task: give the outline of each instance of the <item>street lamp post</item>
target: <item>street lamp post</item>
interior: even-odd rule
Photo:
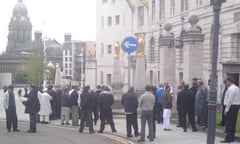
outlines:
[[[213,5],[213,10],[214,14],[213,16],[214,20],[213,29],[213,33],[212,54],[212,67],[211,76],[210,91],[210,95],[208,103],[208,127],[207,140],[207,144],[214,144],[215,142],[216,123],[216,113],[217,89],[217,66],[218,48],[218,44],[219,38],[218,40],[219,30],[219,21],[220,17],[221,3],[224,1],[222,0],[211,0],[211,5]]]

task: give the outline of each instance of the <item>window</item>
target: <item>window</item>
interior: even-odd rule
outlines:
[[[155,52],[154,54],[155,48],[155,42],[154,38],[151,38],[150,43],[150,47],[149,51],[150,49],[149,54],[149,62],[155,62]]]
[[[171,0],[171,16],[174,16],[175,14],[175,3],[176,5],[175,0]]]
[[[72,75],[72,70],[70,70],[69,73],[69,75]]]
[[[68,66],[69,65],[65,64],[65,68],[68,68]]]
[[[65,52],[65,56],[67,56],[67,50],[63,51]]]
[[[101,47],[101,58],[104,54],[104,44],[102,42]]]
[[[158,84],[160,84],[160,71],[158,71]]]
[[[198,7],[202,5],[203,5],[203,0],[197,0],[197,5]]]
[[[181,0],[181,11],[183,12],[188,10],[188,0]]]
[[[159,0],[159,3],[160,7],[159,5],[160,10],[160,14],[159,15],[160,19],[164,19],[165,17],[165,0]]]
[[[150,71],[150,84],[153,85],[153,71]]]
[[[103,84],[103,71],[101,71],[100,74],[101,78],[100,76],[100,83]]]
[[[143,26],[144,24],[144,6],[140,6],[142,7],[138,7],[138,24],[139,26]]]
[[[68,75],[68,71],[66,69],[65,71],[65,75]]]
[[[103,4],[108,2],[108,0],[102,0],[102,2]]]
[[[69,50],[69,54],[71,57],[72,53],[72,50]]]
[[[65,58],[65,62],[68,62],[68,58],[66,56]]]
[[[72,68],[72,64],[69,64],[69,68],[71,69]]]
[[[69,61],[72,62],[72,58],[69,58]]]
[[[108,54],[112,54],[112,45],[108,45]]]
[[[112,82],[111,81],[112,75],[111,74],[107,74],[107,85],[111,85]]]
[[[116,15],[118,16],[115,16],[115,24],[118,25],[120,24],[120,15]]]
[[[104,26],[104,17],[101,17],[101,28],[105,27]]]
[[[152,22],[155,22],[155,0],[152,0]]]
[[[112,17],[108,17],[108,26],[111,26],[112,24]]]

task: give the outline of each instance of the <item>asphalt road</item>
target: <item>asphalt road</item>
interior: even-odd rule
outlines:
[[[66,127],[51,125],[46,125],[38,124],[37,129],[38,133],[32,134],[27,133],[28,127],[28,123],[26,122],[19,122],[18,124],[21,131],[19,132],[7,132],[6,127],[5,121],[0,120],[0,144],[133,144],[133,143],[123,138],[119,137],[110,134],[104,133],[106,134],[89,134],[87,129],[86,128],[84,133],[79,133],[77,128]]]

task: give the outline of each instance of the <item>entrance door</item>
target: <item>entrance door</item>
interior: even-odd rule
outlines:
[[[228,77],[233,79],[235,84],[238,86],[239,86],[239,73],[228,73],[227,76]]]

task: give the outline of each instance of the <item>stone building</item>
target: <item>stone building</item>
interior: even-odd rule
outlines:
[[[26,6],[23,2],[22,0],[18,0],[17,4],[14,6],[13,10],[13,14],[10,20],[9,27],[8,41],[6,51],[1,55],[0,56],[0,73],[9,73],[13,75],[12,77],[14,78],[14,75],[19,72],[23,72],[26,68],[27,62],[30,59],[31,55],[40,49],[45,50],[45,54],[47,62],[50,62],[54,64],[59,63],[61,67],[62,65],[62,45],[58,42],[56,40],[52,40],[50,39],[46,40],[42,39],[42,32],[37,30],[34,34],[34,40],[32,40],[32,25],[30,19],[28,15],[28,10]]]
[[[168,81],[176,88],[178,83],[183,80],[187,83],[191,83],[191,79],[194,77],[202,78],[206,86],[210,77],[211,69],[211,57],[213,21],[213,11],[209,0],[131,0],[125,1],[117,0],[113,1],[109,0],[102,0],[97,3],[97,49],[98,71],[99,82],[107,83],[103,77],[107,75],[108,72],[112,71],[113,65],[113,54],[107,55],[102,58],[103,50],[108,49],[108,43],[113,43],[118,39],[122,40],[117,36],[125,37],[133,33],[134,35],[145,34],[145,45],[146,73],[147,83],[157,85],[161,82]],[[222,80],[228,77],[233,77],[236,83],[239,84],[240,70],[239,60],[240,56],[240,45],[239,41],[240,35],[239,29],[240,13],[240,1],[236,0],[228,0],[222,4],[219,40],[218,67],[218,92],[223,88]],[[115,13],[123,20],[123,27],[116,26],[111,22],[114,18]],[[122,71],[122,75],[127,75],[126,71]],[[125,56],[119,59],[128,59]],[[123,60],[121,66],[125,66]],[[132,5],[127,5],[128,1]],[[104,61],[106,58],[108,62]]]

